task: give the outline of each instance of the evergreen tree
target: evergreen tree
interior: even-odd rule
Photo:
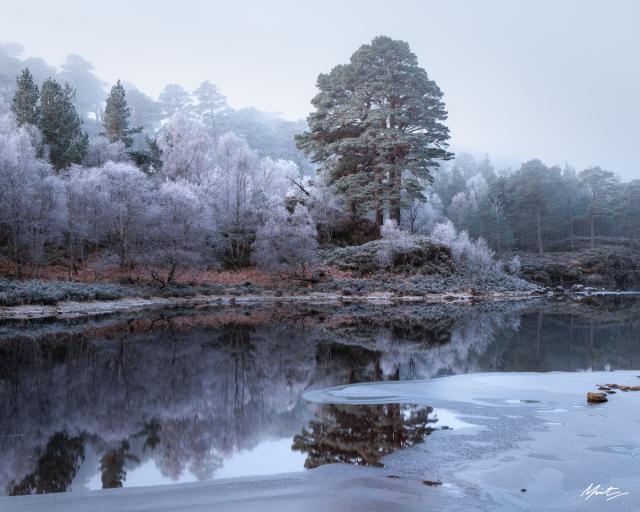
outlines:
[[[587,199],[587,203],[585,215],[589,225],[590,245],[593,249],[595,241],[595,230],[596,220],[609,217],[614,203],[612,199],[616,191],[617,180],[614,173],[609,171],[604,170],[599,167],[592,167],[579,173],[580,183],[586,193]]]
[[[80,163],[88,147],[88,135],[82,131],[82,123],[74,106],[75,92],[73,88],[67,84],[63,87],[53,79],[49,78],[43,83],[40,98],[41,114],[38,125],[41,131],[43,144],[48,151],[50,161],[56,170],[64,169],[73,163]]]
[[[137,167],[143,172],[148,175],[152,175],[158,173],[162,168],[162,152],[159,146],[156,138],[151,138],[147,135],[145,135],[145,139],[146,149],[139,149],[131,150],[127,153]]]
[[[401,207],[416,198],[424,200],[418,180],[431,180],[431,169],[437,165],[437,160],[448,159],[452,155],[446,150],[449,132],[443,122],[447,117],[440,89],[419,66],[407,43],[380,36],[354,53],[349,64],[336,66],[329,74],[321,74],[316,85],[320,91],[311,102],[317,110],[308,117],[309,131],[297,137],[298,146],[327,169],[332,184],[345,195],[354,213],[358,205],[374,210],[377,226],[383,225],[383,208],[388,207],[390,217],[399,223]]]
[[[186,91],[183,87],[177,84],[168,84],[158,98],[164,115],[166,118],[170,118],[178,112],[186,112],[190,109],[192,100],[190,93]]]
[[[34,82],[33,77],[28,68],[25,68],[17,78],[16,81],[17,86],[11,109],[15,116],[18,125],[29,124],[38,125],[39,109],[38,105],[39,93],[38,87]]]
[[[575,169],[566,164],[562,173],[563,186],[562,193],[563,197],[564,215],[567,224],[567,233],[569,240],[569,246],[572,252],[575,250],[575,233],[577,214],[580,200],[579,193],[579,181]]]
[[[224,118],[226,117],[228,109],[225,96],[221,94],[216,86],[208,81],[204,81],[194,92],[194,95],[199,102],[194,107],[194,112],[198,115],[199,119],[206,128],[210,136],[216,141],[222,135],[224,127]]]
[[[62,66],[60,77],[62,82],[70,84],[73,88],[75,92],[75,104],[77,112],[80,118],[86,121],[91,120],[90,113],[94,114],[97,121],[100,121],[101,107],[105,97],[105,92],[104,88],[107,84],[95,76],[94,71],[94,66],[84,58],[78,55],[68,55],[65,60]]]
[[[635,179],[622,187],[621,196],[621,200],[619,201],[615,212],[619,220],[618,225],[622,236],[630,237],[632,240],[640,238],[640,179]]]
[[[160,104],[147,95],[132,87],[128,87],[125,85],[127,104],[130,110],[130,123],[134,126],[142,126],[144,131],[151,132],[155,132],[159,128],[162,115]],[[140,137],[142,142],[144,137]]]
[[[129,121],[130,111],[127,104],[125,90],[119,79],[111,90],[107,98],[103,118],[103,122],[107,139],[112,143],[122,141],[128,149],[133,143],[132,134],[142,132],[142,126],[131,130],[129,127]]]
[[[545,237],[548,231],[550,222],[554,219],[558,196],[562,189],[561,170],[557,167],[548,168],[539,160],[533,160],[522,164],[519,170],[507,179],[505,199],[508,210],[508,215],[511,221],[518,245],[525,246],[533,234],[538,254],[543,254]]]

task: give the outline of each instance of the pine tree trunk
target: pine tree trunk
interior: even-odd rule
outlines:
[[[391,202],[390,206],[389,213],[390,218],[400,225],[401,219],[401,208],[400,204],[401,196],[401,171],[396,171],[390,176],[392,184],[392,189]]]
[[[374,202],[375,222],[377,227],[380,228],[382,225],[384,220],[383,215],[381,193],[382,181],[380,172],[377,168],[374,171]]]
[[[594,221],[594,216],[591,216],[590,221],[590,245],[593,250],[594,247],[595,230]]]
[[[379,206],[379,202],[378,200],[378,204],[375,209],[375,222],[377,227],[379,228],[383,225],[384,221],[384,217],[382,208]]]
[[[541,361],[541,334],[543,322],[543,316],[542,312],[538,312],[537,317],[536,341],[535,348],[535,356],[538,369],[539,369]]]
[[[575,251],[574,232],[573,215],[571,210],[569,217],[569,232],[570,244],[571,252]]]
[[[541,226],[541,219],[540,210],[539,206],[537,207],[536,208],[536,222],[537,238],[538,254],[541,255],[543,254],[543,246]]]

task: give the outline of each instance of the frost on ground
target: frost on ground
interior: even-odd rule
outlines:
[[[434,494],[433,490],[427,488],[417,479],[411,480],[388,478],[389,471],[343,465],[332,465],[318,468],[310,471],[267,477],[222,480],[191,484],[32,496],[13,498],[0,498],[0,509],[7,512],[157,512],[164,511],[207,512],[317,512],[349,510],[376,511],[398,510],[398,504],[402,504],[402,511],[423,511],[429,494]]]

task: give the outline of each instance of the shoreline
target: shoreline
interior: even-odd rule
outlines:
[[[296,295],[255,294],[245,295],[200,295],[189,297],[128,297],[112,300],[88,301],[63,301],[53,305],[30,304],[0,307],[0,320],[22,320],[56,318],[66,319],[136,311],[142,311],[167,308],[212,306],[244,306],[248,305],[288,303],[295,304],[334,304],[363,303],[387,305],[402,303],[427,303],[431,304],[454,303],[510,301],[533,299],[543,297],[539,291],[505,291],[465,292],[457,291],[453,292],[427,293],[422,295],[400,295],[389,292],[375,292],[362,295],[344,295],[326,292],[313,292]]]

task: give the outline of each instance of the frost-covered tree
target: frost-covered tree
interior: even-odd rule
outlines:
[[[444,208],[442,202],[439,196],[431,190],[425,187],[424,200],[413,200],[406,208],[403,215],[403,225],[411,234],[425,234],[430,233],[436,224],[445,221]]]
[[[480,238],[473,240],[465,230],[459,233],[451,221],[447,221],[443,223],[436,224],[430,235],[430,239],[435,242],[442,244],[450,248],[454,261],[460,264],[465,264],[474,272],[485,274],[491,271],[498,273],[500,272],[500,266],[496,260],[494,251],[488,245],[484,239]]]
[[[384,207],[388,208],[390,217],[399,223],[404,200],[423,199],[418,180],[431,180],[431,169],[437,166],[437,161],[451,156],[446,149],[449,132],[443,122],[447,117],[440,89],[421,67],[407,43],[380,36],[369,44],[361,46],[352,56],[349,64],[336,66],[329,74],[321,74],[316,85],[320,91],[312,101],[316,110],[308,117],[309,131],[297,137],[298,146],[328,171],[332,183],[347,199],[354,211],[362,207],[374,211],[377,226],[382,226]]]
[[[211,158],[214,144],[204,128],[200,123],[190,120],[183,112],[178,112],[162,129],[157,138],[157,143],[161,152],[162,166],[162,175],[165,179],[178,180],[185,180],[200,184],[204,178],[206,172],[212,168],[213,164]]]
[[[301,205],[297,205],[291,214],[282,206],[277,205],[269,210],[269,214],[264,224],[258,228],[253,246],[252,261],[259,267],[273,273],[303,275],[317,262],[317,232],[313,221],[306,208]]]
[[[192,104],[192,99],[190,93],[186,91],[183,87],[177,84],[169,84],[164,88],[159,97],[159,101],[165,118],[172,118],[177,112],[187,113]]]
[[[70,170],[66,178],[68,217],[66,252],[69,272],[76,272],[78,263],[82,266],[89,264],[88,257],[101,247],[108,247],[110,241],[111,211],[110,195],[106,176],[96,167],[87,169],[75,167]]]
[[[292,188],[294,183],[300,178],[300,173],[298,167],[294,162],[282,159],[275,160],[270,157],[266,157],[261,159],[251,180],[251,187],[254,191],[253,196],[256,201],[261,201],[259,199],[284,201],[286,195]]]
[[[216,150],[216,172],[219,185],[219,193],[218,202],[220,206],[230,217],[230,221],[240,225],[244,216],[248,213],[251,196],[251,186],[258,164],[257,155],[251,149],[244,139],[232,133],[227,133],[220,138]]]
[[[248,145],[244,139],[232,133],[227,133],[220,138],[216,147],[215,156],[216,165],[214,172],[210,174],[208,186],[212,192],[213,206],[216,215],[219,237],[216,245],[223,253],[223,257],[229,265],[245,265],[249,263],[250,249],[251,242],[255,233],[258,211],[254,206],[255,190],[253,185],[259,164],[258,158]]]
[[[298,196],[301,202],[306,205],[313,220],[318,230],[320,240],[326,242],[331,242],[335,230],[339,223],[345,216],[343,204],[340,198],[328,183],[323,173],[320,173],[306,186],[300,189]]]
[[[71,214],[71,229],[77,231],[76,238],[83,234],[94,243],[101,243],[112,249],[122,267],[130,267],[136,263],[145,247],[148,233],[150,204],[153,196],[152,182],[148,177],[134,166],[124,163],[108,162],[101,167],[85,169],[73,169],[70,176],[69,198]]]
[[[153,200],[149,215],[150,224],[147,233],[148,240],[143,259],[148,263],[153,278],[163,284],[172,283],[182,268],[195,266],[202,262],[207,251],[207,235],[213,230],[210,210],[201,196],[201,192],[196,185],[183,181],[162,183]]]
[[[42,85],[40,97],[40,105],[41,113],[38,126],[42,135],[42,141],[48,153],[49,159],[56,170],[65,169],[73,163],[80,163],[88,147],[88,135],[82,131],[82,123],[75,109],[75,91],[69,85],[61,86],[56,80],[48,79]]]
[[[36,150],[32,141],[32,136],[25,127],[18,127],[12,114],[5,114],[0,119],[0,246],[14,264],[17,275],[21,278],[24,264],[33,264],[37,266],[45,263],[45,246],[49,243],[57,243],[62,237],[66,223],[67,213],[63,183],[54,175],[50,165],[36,157]]]
[[[128,162],[131,160],[128,154],[125,144],[121,141],[111,142],[104,136],[99,135],[90,138],[86,154],[85,154],[81,163],[86,167],[100,167],[109,161],[118,162]]]
[[[29,124],[37,126],[39,117],[39,109],[38,105],[39,97],[39,90],[29,69],[26,67],[16,79],[16,91],[13,98],[11,109],[14,115],[18,125]]]

